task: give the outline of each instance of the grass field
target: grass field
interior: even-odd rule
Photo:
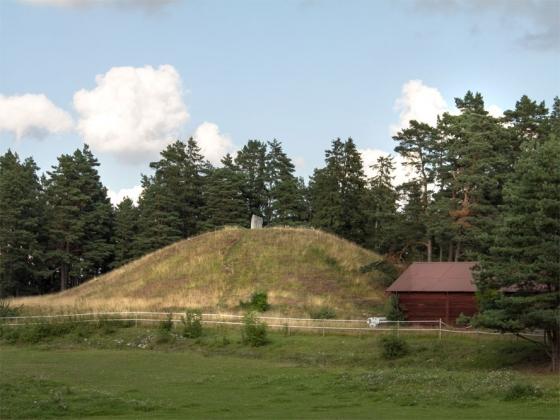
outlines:
[[[0,339],[0,418],[92,417],[99,418],[301,418],[449,419],[557,419],[560,410],[558,378],[546,372],[544,357],[532,344],[501,338],[444,337],[441,343],[433,337],[412,336],[407,338],[411,353],[399,359],[386,361],[382,356],[378,337],[297,335],[288,337],[278,333],[272,334],[270,344],[256,348],[242,345],[238,329],[209,329],[201,339],[185,339],[173,333],[164,335],[156,328],[119,328],[103,325],[65,328],[60,334],[42,335],[37,328],[15,334],[4,330]]]
[[[336,236],[312,229],[296,228],[271,228],[256,230],[227,228],[181,241],[145,256],[111,272],[62,293],[16,299],[14,305],[23,304],[28,312],[52,312],[88,310],[156,310],[198,308],[207,311],[238,311],[240,300],[246,300],[254,291],[267,291],[272,310],[277,313],[308,316],[310,312],[322,307],[332,308],[339,316],[362,315],[373,310],[380,311],[383,306],[386,276],[370,265],[381,259],[377,254]]]

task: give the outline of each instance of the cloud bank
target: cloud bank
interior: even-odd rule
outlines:
[[[137,206],[139,197],[143,190],[142,185],[138,185],[131,188],[126,188],[118,190],[119,191],[108,190],[108,195],[112,204],[116,206],[117,205],[124,200],[125,196],[126,197],[130,198]]]
[[[410,120],[415,120],[435,126],[437,121],[437,116],[449,111],[449,107],[438,89],[426,85],[420,80],[410,80],[404,84],[401,91],[401,95],[396,101],[394,107],[395,111],[399,112],[399,123],[390,126],[391,135],[395,134],[402,129],[408,127]]]
[[[105,74],[96,76],[96,87],[91,90],[82,89],[74,94],[74,106],[79,116],[77,129],[85,141],[97,152],[110,153],[127,162],[138,162],[155,155],[173,140],[179,137],[181,128],[190,118],[182,96],[182,81],[177,71],[170,64],[157,67],[147,66],[139,68],[129,67],[113,67]]]
[[[207,159],[214,165],[219,165],[222,157],[228,153],[234,153],[236,149],[229,135],[220,132],[218,125],[209,122],[205,122],[198,126],[193,135],[193,138],[197,141],[203,155]]]
[[[31,138],[42,139],[51,134],[56,134],[68,131],[73,128],[73,121],[70,115],[65,111],[55,105],[43,94],[26,94],[22,95],[7,96],[0,95],[0,131],[12,132],[18,140],[24,138]]]
[[[556,0],[416,0],[415,9],[420,12],[433,14],[454,15],[469,15],[475,18],[488,14],[497,15],[501,23],[506,25],[505,29],[510,33],[517,34],[515,41],[521,47],[532,50],[560,50],[560,3]]]
[[[379,149],[368,148],[364,149],[360,149],[359,151],[362,157],[364,171],[367,177],[370,178],[375,174],[371,166],[377,163],[377,159],[382,156],[386,157],[393,156],[395,165],[395,170],[393,174],[395,177],[393,180],[393,186],[397,186],[403,183],[414,179],[414,172],[411,167],[404,165],[404,161],[400,155],[396,154],[396,156]]]
[[[457,114],[460,112],[454,106],[450,107],[447,103],[438,89],[425,84],[420,80],[410,80],[403,85],[401,91],[401,96],[396,99],[394,108],[399,114],[399,121],[395,124],[390,125],[389,130],[392,136],[401,130],[408,127],[410,119],[436,126],[438,116],[446,112],[453,114]],[[498,118],[503,116],[503,110],[498,106],[493,104],[485,107],[489,114],[494,117]]]

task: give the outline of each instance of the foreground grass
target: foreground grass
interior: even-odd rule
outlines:
[[[326,336],[300,335],[287,337],[274,333],[268,346],[257,348],[242,346],[236,330],[210,330],[199,340],[184,339],[174,334],[163,334],[156,329],[134,328],[119,329],[89,326],[66,330],[63,334],[38,338],[34,333],[15,338],[4,332],[0,343],[0,418],[92,417],[101,418],[372,418],[386,419],[415,418],[499,419],[558,418],[559,410],[557,377],[537,372],[542,368],[542,356],[529,344],[494,339],[480,340],[447,337],[440,343],[432,337],[410,337],[411,354],[400,359],[387,362],[381,356],[377,337]]]

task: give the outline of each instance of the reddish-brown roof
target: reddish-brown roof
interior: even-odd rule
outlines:
[[[476,262],[416,262],[409,266],[390,287],[385,290],[389,292],[474,292],[477,290],[474,284],[471,268],[476,265]]]

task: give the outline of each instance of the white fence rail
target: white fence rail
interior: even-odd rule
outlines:
[[[403,321],[380,321],[377,327],[369,327],[366,319],[322,319],[258,316],[258,320],[267,323],[269,328],[282,329],[288,334],[297,330],[323,333],[353,333],[364,334],[390,331],[397,334],[414,332],[419,333],[437,333],[440,340],[443,333],[474,335],[505,335],[499,332],[483,330],[474,330],[467,328],[458,328],[448,325],[441,320]],[[20,326],[38,324],[48,322],[71,322],[84,323],[104,321],[113,322],[134,322],[137,326],[141,324],[158,323],[168,318],[175,323],[179,323],[186,313],[172,312],[155,312],[137,311],[135,312],[94,312],[70,314],[16,316],[0,318],[0,325],[9,326]],[[243,325],[243,315],[203,313],[201,317],[201,323],[211,325],[238,326]],[[525,336],[542,337],[542,334],[526,333]]]

